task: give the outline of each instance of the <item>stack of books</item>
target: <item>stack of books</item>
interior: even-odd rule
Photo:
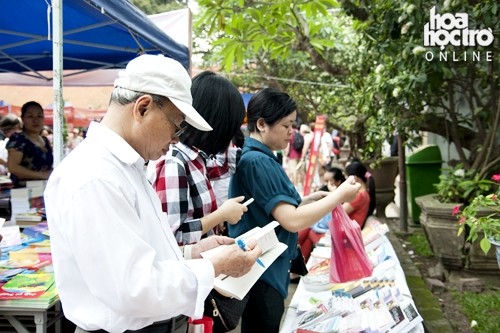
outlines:
[[[45,219],[44,218],[44,210],[43,194],[46,184],[46,180],[34,180],[26,182],[26,188],[20,188],[12,189],[10,194],[11,198],[11,221],[16,224],[24,226],[27,225],[34,225]]]
[[[32,208],[27,211],[19,213],[18,212],[15,216],[16,225],[23,226],[31,226],[36,224],[44,220],[45,220],[45,212],[44,208]]]
[[[53,273],[39,272],[24,272],[14,276],[7,282],[0,286],[0,302],[6,302],[1,304],[14,306],[15,305],[23,305],[35,308],[45,308],[51,305],[58,297],[57,291],[55,287]]]
[[[11,180],[8,176],[0,176],[0,192],[12,189],[13,188],[13,184]]]
[[[47,223],[39,223],[38,225],[24,228],[20,236],[17,237],[17,241],[12,236],[9,243],[2,242],[0,261],[0,304],[7,306],[28,306],[32,308],[48,308],[58,299],[58,295],[54,282],[51,253],[50,248],[50,239],[47,233]],[[7,228],[17,228],[19,233],[19,226],[10,226]]]

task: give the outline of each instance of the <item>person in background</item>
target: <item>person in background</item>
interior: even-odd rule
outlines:
[[[333,148],[332,150],[335,160],[339,161],[338,160],[340,159],[340,155],[342,144],[342,140],[340,131],[336,129],[333,129],[331,135],[332,136]]]
[[[46,137],[49,141],[52,146],[53,144],[53,132],[51,128],[47,126],[44,126],[44,130],[43,128],[41,135]]]
[[[331,219],[331,212],[329,212],[311,227],[300,230],[298,234],[298,241],[306,263],[309,259],[312,251],[314,247],[329,228],[328,224]],[[320,191],[333,191],[345,181],[345,178],[342,170],[336,167],[330,167],[324,173],[323,177],[325,185],[320,188]]]
[[[295,122],[292,126],[293,130],[290,139],[289,145],[285,149],[284,154],[287,173],[290,179],[295,186],[299,186],[297,165],[301,160],[301,156],[303,145],[303,137],[298,128],[297,124]],[[296,142],[298,137],[302,138],[302,143],[300,147],[296,147]]]
[[[211,181],[212,186],[216,199],[218,207],[224,203],[228,198],[228,190],[231,177],[223,178]],[[243,132],[240,127],[231,141],[230,147],[242,148],[244,143],[245,137]],[[241,152],[240,150],[237,154]],[[226,228],[225,232],[228,230]]]
[[[345,181],[345,177],[343,173],[343,170],[337,167],[330,167],[325,170],[323,177],[324,184],[320,187],[319,191],[330,191],[330,192],[334,190],[341,184]]]
[[[22,130],[22,123],[20,119],[17,115],[12,114],[8,114],[0,120],[0,130],[4,136],[4,140],[0,140],[0,174],[4,175],[8,174],[8,152],[6,148],[6,145],[11,135],[18,132]]]
[[[68,133],[68,135],[65,146],[65,155],[69,154],[72,151],[83,141],[83,136],[82,136],[80,131],[78,128],[74,128],[73,130]]]
[[[262,227],[275,220],[281,225],[275,229],[279,241],[288,245],[288,249],[281,254],[263,274],[249,292],[249,300],[242,317],[241,326],[241,333],[274,333],[278,332],[284,309],[284,301],[287,297],[290,280],[289,272],[292,260],[297,257],[297,232],[312,225],[342,202],[351,200],[355,195],[359,187],[352,176],[333,192],[316,192],[302,199],[274,154],[274,150],[284,149],[289,143],[293,124],[297,118],[296,104],[288,94],[268,88],[266,88],[253,95],[248,105],[247,113],[250,136],[246,138],[236,172],[231,179],[229,190],[229,197],[243,196],[256,199],[248,208],[248,211],[237,224],[228,226],[230,237],[236,237],[258,226]]]
[[[330,167],[333,160],[333,140],[331,134],[327,131],[326,124],[323,130],[320,141],[319,152],[319,159],[318,166],[319,176],[322,177],[324,173],[324,171]]]
[[[196,76],[193,80],[191,90],[193,98],[193,106],[214,130],[209,132],[199,130],[193,126],[187,125],[180,136],[179,140],[164,157],[155,162],[156,178],[153,185],[162,203],[163,211],[167,213],[170,226],[174,232],[179,245],[192,244],[198,242],[205,234],[210,235],[222,233],[224,228],[224,222],[237,223],[247,208],[240,203],[246,198],[240,197],[228,200],[218,207],[211,181],[229,177],[235,172],[238,147],[228,146],[242,124],[245,114],[245,107],[239,91],[228,79],[209,71],[205,71]]]
[[[205,298],[214,286],[215,276],[222,274],[238,277],[248,273],[262,251],[254,243],[249,242],[249,251],[243,251],[229,237],[217,236],[209,237],[194,245],[179,247],[169,226],[157,195],[147,180],[144,170],[145,161],[156,159],[167,152],[171,144],[178,142],[177,134],[184,121],[201,130],[212,130],[192,106],[191,80],[185,68],[175,60],[159,55],[142,55],[129,62],[114,83],[114,88],[106,114],[100,123],[92,122],[85,140],[59,164],[49,179],[44,195],[47,218],[51,235],[51,245],[55,279],[65,316],[78,326],[77,332],[122,332],[129,331],[149,333],[165,332],[186,333],[188,316],[198,318],[202,317]],[[202,259],[199,253],[222,244],[229,245],[211,259]]]
[[[21,109],[21,119],[23,124],[23,128],[22,132],[12,134],[6,146],[8,153],[8,168],[10,173],[14,188],[25,187],[25,180],[44,180],[48,179],[52,171],[53,165],[53,156],[51,144],[47,138],[41,135],[44,125],[44,111],[40,104],[33,101],[24,104]]]
[[[304,144],[302,149],[301,158],[305,166],[307,167],[308,160],[309,158],[309,154],[311,150],[311,146],[313,142],[314,137],[314,133],[315,123],[311,122],[308,127],[308,131],[305,132],[304,137]]]
[[[345,171],[347,175],[355,177],[356,181],[362,185],[353,201],[343,203],[343,207],[350,218],[354,220],[363,228],[365,221],[373,212],[375,208],[375,185],[371,176],[369,180],[366,178],[367,173],[367,169],[360,161],[354,161],[347,165]],[[368,183],[371,182],[372,186]]]
[[[391,139],[390,148],[390,155],[391,157],[398,156],[398,133],[399,132],[395,131],[394,132]]]

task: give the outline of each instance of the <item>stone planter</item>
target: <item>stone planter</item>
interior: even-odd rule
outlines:
[[[486,255],[479,246],[480,242],[484,236],[480,235],[476,241],[472,243],[467,243],[466,246],[467,251],[466,252],[467,257],[466,264],[466,268],[473,271],[484,271],[490,273],[500,273],[498,269],[499,263],[497,260],[497,253],[499,250],[496,245],[499,244],[492,239],[488,239],[492,245],[492,247]],[[482,208],[477,211],[477,217],[484,216],[488,216],[496,212],[488,208]],[[496,217],[500,219],[500,217],[497,213]]]
[[[500,274],[499,268],[500,266],[500,244],[490,240],[492,247],[489,252],[485,255],[479,245],[480,242],[483,237],[481,235],[475,242],[470,244],[469,250],[467,256],[466,268],[473,271],[478,271],[491,273],[491,272]]]
[[[457,236],[458,228],[458,222],[456,217],[451,214],[453,207],[461,204],[455,203],[441,203],[437,198],[436,194],[427,195],[414,198],[421,210],[420,218],[419,219],[434,255],[438,258],[445,268],[455,270],[459,270],[464,267],[465,259],[464,244],[465,246],[465,236],[462,232],[461,236]]]

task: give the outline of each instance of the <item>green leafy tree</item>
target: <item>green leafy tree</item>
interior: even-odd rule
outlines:
[[[341,129],[351,124],[354,107],[353,100],[346,91],[350,65],[356,63],[355,51],[350,45],[356,44],[357,37],[352,28],[352,20],[341,13],[335,1],[310,1],[301,3],[296,1],[262,2],[224,1],[199,1],[201,14],[195,16],[196,35],[210,41],[210,45],[203,52],[207,67],[220,64],[237,84],[243,83],[252,91],[265,85],[285,90],[294,96],[301,107],[299,113],[301,122],[312,121],[317,113],[330,115],[328,125]],[[337,101],[346,95],[345,103],[341,104]]]
[[[199,0],[200,14],[195,18],[197,35],[209,39],[210,47],[206,49],[205,58],[210,65],[219,64],[228,73],[255,87],[266,85],[280,87],[292,94],[303,108],[299,113],[310,121],[319,113],[328,115],[330,124],[351,133],[354,154],[366,157],[379,157],[381,143],[397,131],[409,145],[420,137],[412,134],[427,131],[441,135],[456,146],[463,168],[477,170],[481,179],[492,172],[500,162],[500,125],[498,61],[499,39],[486,47],[447,46],[446,51],[471,57],[473,51],[480,52],[484,58],[480,61],[436,61],[440,48],[423,48],[423,29],[429,18],[429,11],[434,4],[418,0],[402,1],[377,0],[337,1],[326,0],[304,1],[289,0],[272,2],[233,0],[221,1]],[[436,8],[438,13],[469,13],[469,29],[492,29],[493,34],[498,34],[499,28],[497,2],[492,0],[478,2],[455,0],[445,2]],[[485,61],[487,51],[494,55],[491,61]],[[433,61],[427,61],[428,51],[435,56]]]
[[[130,0],[131,2],[145,13],[149,15],[154,14],[170,11],[186,7],[186,1],[170,0]]]

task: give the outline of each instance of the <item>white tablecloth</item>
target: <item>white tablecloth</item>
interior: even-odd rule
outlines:
[[[384,246],[385,251],[388,258],[384,261],[375,267],[371,277],[381,279],[385,278],[394,279],[396,285],[404,298],[414,304],[412,297],[405,278],[404,272],[402,268],[392,245],[386,236],[382,236],[383,240],[380,246]],[[291,333],[295,332],[296,322],[298,318],[297,311],[299,304],[303,304],[309,300],[311,296],[319,296],[318,293],[331,293],[330,291],[316,292],[307,291],[302,280],[301,280],[298,285],[296,290],[286,311],[284,317],[280,330],[280,333]],[[424,333],[424,329],[422,323],[419,324],[409,332],[416,333]]]

